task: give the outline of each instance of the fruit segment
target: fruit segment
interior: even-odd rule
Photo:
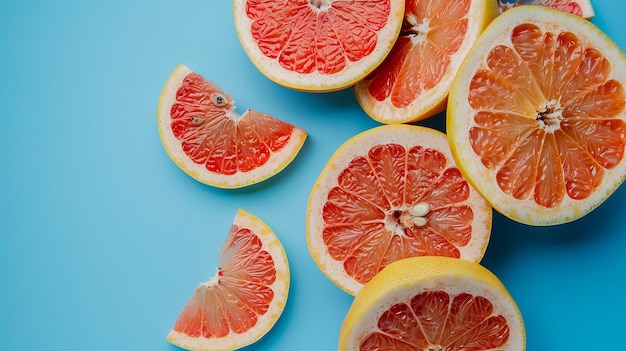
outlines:
[[[174,72],[164,87],[159,104],[159,128],[161,139],[168,154],[177,165],[196,180],[214,186],[224,188],[238,188],[258,183],[271,177],[284,169],[298,154],[308,134],[304,130],[265,113],[249,109],[242,115],[237,114],[234,100],[213,83],[181,64]]]
[[[178,346],[194,351],[209,350],[234,350],[255,342],[267,333],[277,321],[283,310],[286,303],[290,282],[288,262],[283,248],[278,239],[268,226],[250,213],[238,210],[226,240],[222,245],[216,275],[207,281],[199,284],[178,317],[166,339]]]

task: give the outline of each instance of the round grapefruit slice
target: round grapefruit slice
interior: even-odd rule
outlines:
[[[352,85],[372,71],[384,58],[389,52],[398,35],[402,22],[404,7],[404,0],[369,0],[365,1],[313,0],[280,1],[275,0],[234,0],[234,18],[237,34],[244,50],[258,70],[271,80],[286,87],[303,91],[332,91],[342,89]]]
[[[525,329],[521,313],[510,293],[496,276],[478,263],[446,257],[431,256],[407,258],[390,264],[368,283],[355,297],[341,327],[338,351],[365,351],[384,350],[388,351],[421,350],[495,350],[522,351],[526,349]]]
[[[591,4],[590,0],[497,0],[501,11],[505,11],[511,8],[523,5],[534,5],[547,6],[559,10],[578,15],[586,19],[594,18],[595,13]]]
[[[499,12],[496,2],[492,0],[406,0],[405,15],[401,33],[392,50],[383,63],[371,74],[354,86],[354,90],[357,100],[365,112],[375,120],[386,124],[415,122],[432,116],[444,110],[451,82],[454,77],[461,62],[479,35],[486,26]]]
[[[226,240],[222,246],[216,275],[207,281],[199,284],[178,317],[167,337],[168,341],[187,350],[202,351],[235,350],[256,342],[272,328],[282,313],[286,304],[290,282],[289,266],[283,246],[272,230],[257,217],[239,208],[236,214]]]
[[[158,124],[161,140],[170,158],[185,172],[196,180],[209,185],[222,188],[239,188],[261,182],[280,172],[297,156],[308,134],[303,130],[268,114],[249,109],[241,116],[236,112],[234,100],[213,83],[181,64],[173,72],[162,91],[158,108]]]
[[[548,225],[569,222],[581,217],[600,205],[624,181],[626,174],[624,155],[626,144],[626,92],[626,56],[599,28],[581,17],[546,7],[528,5],[507,10],[487,28],[469,54],[459,72],[451,90],[447,113],[447,132],[455,160],[466,177],[499,212],[514,220],[531,225]]]
[[[429,255],[447,256],[475,261],[482,260],[490,236],[492,215],[492,209],[461,175],[452,158],[445,134],[433,129],[413,125],[397,124],[377,127],[357,135],[344,143],[332,156],[322,170],[311,191],[306,216],[306,231],[308,248],[314,260],[322,272],[339,287],[350,294],[355,294],[384,267],[395,260],[407,257]]]

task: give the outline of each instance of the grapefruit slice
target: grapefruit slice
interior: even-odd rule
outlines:
[[[322,170],[311,191],[306,216],[306,231],[308,248],[314,260],[322,272],[339,287],[350,294],[355,294],[385,266],[398,259],[415,256],[430,255],[448,256],[475,261],[482,260],[490,235],[492,215],[491,207],[462,177],[452,158],[445,134],[433,129],[412,125],[398,124],[380,126],[357,135],[344,143],[332,156]]]
[[[595,14],[591,2],[588,0],[498,0],[499,6],[502,12],[514,7],[522,5],[534,5],[547,6],[559,10],[575,14],[584,18],[589,19],[593,18]]]
[[[249,109],[242,115],[237,114],[233,98],[221,90],[213,83],[181,64],[174,71],[163,88],[158,107],[158,124],[161,140],[170,158],[185,172],[196,180],[209,185],[222,188],[239,188],[261,182],[283,170],[298,154],[307,136],[305,131],[268,114]]]
[[[404,0],[363,0],[353,1],[331,0],[302,0],[290,1],[268,0],[234,0],[234,18],[237,34],[244,50],[252,62],[260,72],[273,81],[288,88],[304,91],[332,91],[342,89],[352,85],[372,71],[384,58],[389,52],[398,35],[402,22],[404,7]]]
[[[222,246],[216,275],[207,281],[199,284],[178,317],[167,337],[169,342],[183,348],[196,351],[209,350],[235,350],[256,342],[270,330],[279,318],[286,304],[290,282],[289,266],[286,254],[281,243],[272,230],[257,217],[239,208],[236,214],[226,240]]]
[[[355,297],[341,327],[338,351],[365,351],[384,350],[388,351],[423,350],[496,350],[519,351],[525,350],[526,338],[522,316],[513,298],[499,279],[492,273],[478,263],[446,257],[429,256],[408,258],[394,262],[384,269],[366,285]]]
[[[580,218],[601,204],[626,178],[624,154],[626,143],[626,112],[625,108],[626,56],[599,28],[581,17],[546,7],[528,5],[507,10],[488,27],[467,57],[452,88],[448,107],[447,132],[455,160],[466,177],[497,210],[513,220],[532,225],[548,225],[568,222]]]
[[[371,74],[354,86],[354,90],[357,100],[365,112],[375,120],[385,124],[415,122],[432,116],[444,110],[451,82],[461,62],[481,32],[492,19],[500,13],[494,0],[406,0],[404,23],[400,35],[391,52],[380,66]]]

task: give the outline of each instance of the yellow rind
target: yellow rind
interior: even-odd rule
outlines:
[[[490,271],[478,263],[453,258],[436,256],[421,256],[399,260],[390,264],[378,273],[371,281],[364,285],[354,299],[345,317],[340,330],[338,346],[338,351],[357,351],[360,343],[368,333],[374,331],[366,327],[377,320],[381,313],[390,307],[393,303],[403,302],[405,295],[412,296],[424,291],[441,289],[448,292],[452,290],[461,288],[465,285],[472,289],[471,294],[479,293],[489,298],[491,302],[496,304],[495,308],[506,314],[507,322],[511,328],[510,344],[511,348],[506,348],[507,351],[525,351],[526,335],[522,315],[514,299],[500,280]]]

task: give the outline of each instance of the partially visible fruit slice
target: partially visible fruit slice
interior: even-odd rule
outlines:
[[[309,251],[321,271],[338,286],[349,294],[354,294],[383,268],[395,260],[412,256],[433,255],[448,256],[480,262],[490,238],[492,209],[481,196],[471,188],[454,164],[445,135],[437,130],[413,125],[398,124],[381,126],[364,132],[345,142],[332,156],[322,170],[311,191],[306,216],[306,232]]]
[[[547,6],[562,11],[571,13],[582,17],[586,19],[590,19],[594,17],[595,14],[590,0],[498,0],[499,6],[502,12],[514,7],[522,5],[534,5]]]
[[[422,350],[491,350],[524,351],[526,342],[525,329],[521,313],[512,297],[500,280],[488,270],[477,263],[452,258],[431,256],[408,258],[394,262],[384,269],[366,285],[355,297],[341,327],[338,351],[367,351],[382,350],[391,351]]]
[[[355,94],[360,105],[369,116],[378,121],[386,124],[415,122],[435,115],[444,109],[451,83],[464,57],[482,31],[492,19],[500,13],[495,0],[406,0],[404,24],[401,33],[392,50],[383,63],[372,73],[354,87]]]
[[[230,95],[223,92],[214,84],[181,64],[175,69],[162,90],[158,108],[158,126],[161,139],[167,153],[176,164],[189,175],[200,182],[220,188],[238,188],[254,184],[267,179],[281,171],[296,157],[305,141],[307,134],[304,130],[264,113],[249,109],[242,115],[237,114],[234,103]]]
[[[272,328],[280,316],[286,304],[290,283],[289,267],[286,254],[281,243],[272,230],[263,221],[240,208],[237,212],[227,238],[222,247],[216,275],[206,282],[200,283],[178,317],[167,337],[168,341],[180,347],[194,351],[211,350],[234,350],[256,342]]]
[[[486,29],[462,65],[451,90],[447,113],[447,132],[455,160],[466,177],[499,212],[514,220],[531,225],[550,225],[568,222],[580,218],[601,204],[626,179],[626,162],[624,155],[626,144],[626,57],[616,44],[591,22],[574,15],[546,7],[528,5],[507,10]]]
[[[335,91],[352,85],[376,68],[389,52],[398,35],[402,22],[404,7],[404,0],[369,0],[349,1],[327,0],[302,0],[290,1],[268,0],[234,0],[234,21],[238,37],[244,50],[259,71],[274,82],[292,89],[306,91]]]

